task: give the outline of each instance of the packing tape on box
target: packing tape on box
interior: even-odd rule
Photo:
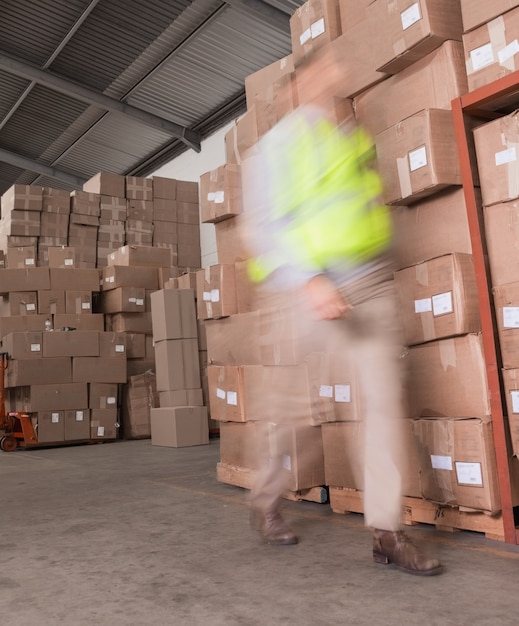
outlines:
[[[412,189],[410,177],[410,173],[407,154],[405,157],[401,157],[396,159],[397,163],[397,168],[400,191],[401,198],[406,198],[412,194]]]
[[[454,339],[447,339],[439,341],[439,351],[440,359],[442,366],[445,371],[450,367],[456,367],[457,363],[456,348]]]

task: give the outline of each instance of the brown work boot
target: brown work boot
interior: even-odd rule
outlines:
[[[262,539],[265,543],[276,545],[289,545],[298,543],[298,538],[285,521],[277,509],[274,509],[265,513],[254,509],[251,512],[251,523],[261,535]]]
[[[440,562],[436,559],[428,557],[421,551],[403,531],[394,532],[375,529],[373,539],[373,558],[376,563],[385,564],[393,563],[400,569],[410,574],[426,576],[435,575],[440,573],[442,569]]]

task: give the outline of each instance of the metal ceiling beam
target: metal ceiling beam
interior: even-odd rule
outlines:
[[[200,134],[187,128],[163,118],[107,96],[76,83],[4,54],[0,54],[0,69],[28,80],[36,82],[61,93],[84,102],[90,105],[94,105],[111,112],[121,113],[173,136],[179,139],[189,147],[197,152],[201,151],[200,140]]]
[[[72,185],[77,188],[81,188],[86,179],[69,173],[54,167],[47,166],[31,159],[22,156],[4,149],[0,149],[0,161],[6,163],[10,164],[21,169],[30,171],[42,175],[47,176],[66,183]]]
[[[277,28],[280,30],[288,32],[290,15],[279,9],[261,0],[224,0],[224,2],[233,8],[237,9],[241,9],[249,13],[254,13],[264,21]]]

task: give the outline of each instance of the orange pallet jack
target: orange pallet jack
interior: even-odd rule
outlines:
[[[5,375],[8,364],[8,354],[3,351],[0,355],[0,450],[7,452],[15,451],[19,447],[25,448],[37,444],[37,437],[29,414],[25,412],[10,412],[6,415],[5,408]]]

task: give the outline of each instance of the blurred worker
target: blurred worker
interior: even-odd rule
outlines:
[[[299,98],[307,102],[286,116],[258,141],[242,164],[244,200],[243,226],[251,252],[250,277],[259,284],[263,298],[271,297],[271,306],[286,307],[287,314],[300,321],[302,329],[300,338],[305,341],[312,315],[324,330],[332,323],[340,329],[340,346],[334,347],[352,353],[360,389],[365,431],[364,456],[364,512],[366,525],[373,528],[373,557],[376,563],[392,563],[411,574],[432,575],[441,572],[440,562],[424,554],[401,529],[401,504],[404,414],[402,356],[403,344],[393,282],[394,269],[391,257],[392,225],[389,210],[380,200],[382,185],[379,175],[371,166],[375,156],[373,143],[359,126],[338,127],[334,111],[334,96],[344,71],[329,48],[296,70]],[[279,505],[287,486],[281,445],[266,439],[262,449],[262,462],[250,501],[253,515],[263,540],[272,544],[295,544],[298,538],[280,514]],[[279,419],[302,418],[284,407],[280,408]],[[297,293],[304,294],[306,304],[302,304]],[[298,307],[296,314],[290,306]]]

